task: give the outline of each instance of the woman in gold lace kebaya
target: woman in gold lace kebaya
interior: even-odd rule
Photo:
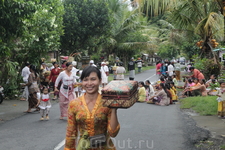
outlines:
[[[101,144],[94,148],[87,148],[93,150],[115,150],[114,145],[110,137],[114,137],[118,134],[120,127],[117,117],[117,109],[113,108],[103,107],[103,103],[101,98],[101,94],[98,93],[99,87],[101,83],[101,74],[98,68],[91,66],[87,66],[83,71],[80,79],[82,80],[82,87],[86,90],[85,94],[71,101],[69,105],[68,112],[68,121],[66,137],[66,141],[64,150],[76,150],[77,145],[76,144],[76,140],[78,140],[78,145],[83,145],[79,143],[81,137],[88,132],[88,136],[91,137],[101,135],[105,135],[106,137],[105,143]]]

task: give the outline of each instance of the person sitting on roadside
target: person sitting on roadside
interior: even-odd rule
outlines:
[[[149,86],[149,96],[152,97],[155,93],[154,89],[150,81],[148,80],[146,80],[145,83],[146,86]]]
[[[170,101],[169,98],[169,94],[166,88],[164,83],[160,83],[159,85],[159,89],[158,90],[154,96],[150,97],[149,101],[146,103],[159,105],[161,106],[165,106],[169,105]]]
[[[156,85],[153,86],[155,87],[153,88],[158,89],[160,84],[161,83],[165,83],[165,79],[164,76],[161,76],[159,80],[159,82],[158,80]]]
[[[185,84],[184,89],[182,93],[182,97],[192,96],[192,94],[190,90],[190,87],[195,86],[195,84],[190,77],[189,80],[188,78]]]
[[[216,76],[217,75],[213,74],[209,77],[211,78],[206,82],[206,87],[209,87],[210,86],[210,82],[211,84],[213,79],[216,83],[217,81]]]
[[[165,85],[168,93],[168,96],[169,104],[173,104],[173,102],[172,97],[173,99],[172,95],[174,95],[174,92],[171,88],[170,83],[166,83]]]
[[[207,92],[205,83],[205,79],[201,79],[199,83],[200,83],[200,85],[198,84],[192,87],[190,87],[190,91],[191,90],[193,95],[196,96],[200,95],[201,96],[207,96],[208,95]]]
[[[209,88],[208,93],[208,95],[215,95],[216,93],[214,92],[217,92],[217,88],[219,88],[220,87],[219,82],[218,83],[216,79],[211,79],[210,83],[207,84],[206,82],[206,88]]]
[[[200,81],[202,81],[197,78],[194,78],[193,80],[195,84],[194,86],[200,86],[201,85]]]
[[[192,75],[189,77],[193,77],[199,79],[205,79],[204,75],[202,74],[203,73],[198,70],[199,69],[194,69],[196,68],[192,66],[188,69],[191,71]]]
[[[138,95],[139,95],[138,102],[145,102],[146,98],[146,94],[145,85],[143,81],[140,81],[138,85],[139,86]]]

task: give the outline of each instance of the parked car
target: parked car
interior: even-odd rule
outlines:
[[[185,65],[185,61],[181,61],[180,63],[181,65]]]

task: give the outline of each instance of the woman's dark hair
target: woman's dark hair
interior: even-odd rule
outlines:
[[[173,81],[171,81],[170,84],[172,84],[175,88],[175,85]]]
[[[199,79],[198,78],[194,78],[193,80],[197,80],[199,83]]]
[[[48,89],[48,94],[50,92],[50,88],[46,86],[44,86],[41,88],[41,92],[42,94],[44,90],[47,89]]]
[[[204,85],[206,82],[206,80],[204,79],[200,80],[203,82]]]
[[[30,65],[27,61],[25,64],[25,66],[29,66]]]
[[[223,82],[224,84],[225,82],[224,80],[220,80],[219,82],[220,86]]]
[[[63,60],[62,64],[63,64],[68,61],[64,60]]]
[[[30,69],[33,71],[34,71],[35,76],[38,77],[37,70],[36,71],[36,66],[32,65],[30,65]]]
[[[195,69],[196,68],[192,66],[188,68],[190,69],[189,70]]]
[[[145,81],[149,84],[150,84],[152,83],[148,80]]]
[[[160,78],[160,81],[165,81],[164,77],[162,75]]]
[[[72,62],[67,62],[66,65],[66,67],[70,67],[68,66],[72,65]]]
[[[217,76],[214,74],[210,75],[213,76],[216,80]]]
[[[170,83],[166,83],[165,86],[166,88],[170,90],[171,88]]]
[[[53,65],[58,64],[57,62],[54,62],[52,63]]]
[[[160,83],[160,85],[163,89],[167,95],[169,98],[170,96],[170,94],[168,92],[166,87],[164,83]]]
[[[172,77],[176,78],[176,75],[172,75]]]
[[[92,66],[88,66],[85,68],[84,69],[81,75],[80,79],[82,80],[87,77],[90,76],[91,73],[94,72],[96,73],[99,79],[101,79],[101,74],[100,70],[96,67]]]
[[[189,78],[188,81],[188,83],[192,83],[193,82],[192,79]]]
[[[143,81],[140,81],[139,84],[141,84],[144,88],[145,86],[145,85]]]
[[[173,81],[172,77],[169,76],[167,79],[169,81]]]

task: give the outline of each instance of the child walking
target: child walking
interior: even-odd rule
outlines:
[[[42,90],[41,99],[39,106],[40,110],[41,117],[40,119],[41,121],[44,120],[44,116],[45,118],[45,120],[49,120],[49,110],[51,107],[50,99],[50,95],[49,92],[50,94],[50,89],[48,87],[44,86]]]
[[[218,99],[217,97],[218,105],[218,117],[225,118],[225,81],[221,81],[220,84],[220,88],[219,88],[217,93]]]

